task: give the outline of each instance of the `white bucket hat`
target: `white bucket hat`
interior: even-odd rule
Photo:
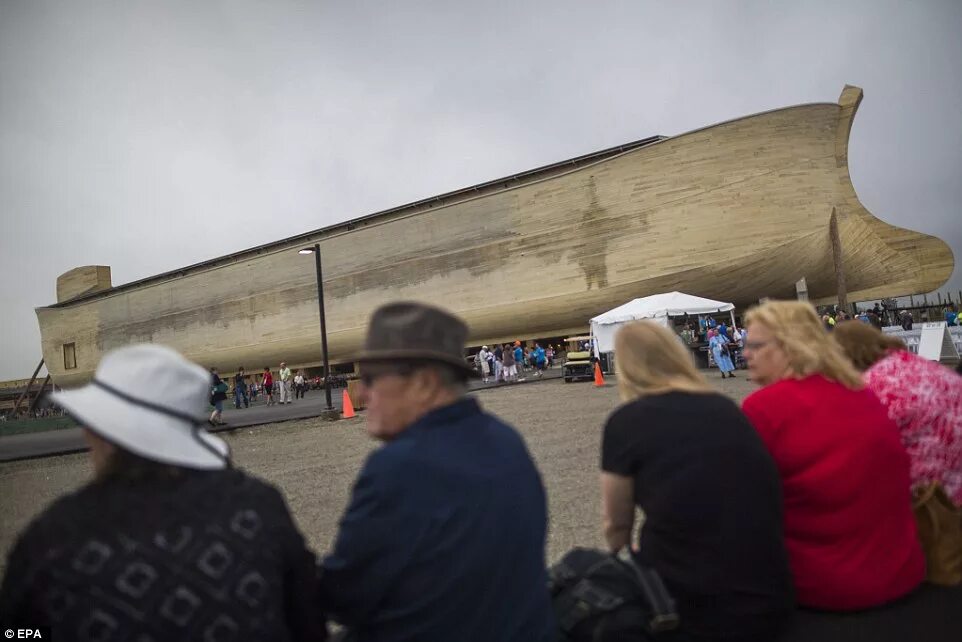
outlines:
[[[189,361],[172,349],[151,343],[115,349],[104,356],[91,383],[81,388],[51,394],[52,401],[61,406],[84,426],[113,444],[149,460],[195,469],[222,469],[228,465],[229,448],[223,440],[208,433],[203,427],[207,422],[208,399],[211,391],[211,376],[205,369]]]

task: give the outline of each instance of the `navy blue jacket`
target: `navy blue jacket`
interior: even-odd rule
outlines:
[[[546,532],[546,499],[540,476],[520,436],[511,427],[482,411],[475,400],[467,398],[427,414],[386,445],[371,454],[357,480],[348,509],[342,519],[333,553],[322,562],[320,582],[324,610],[355,631],[360,642],[413,640],[426,641],[541,642],[555,639],[555,627],[546,585],[544,551]]]

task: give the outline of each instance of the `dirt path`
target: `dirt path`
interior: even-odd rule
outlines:
[[[550,519],[548,559],[552,561],[574,545],[600,546],[598,471],[600,431],[607,414],[618,404],[617,390],[613,384],[599,390],[589,383],[564,384],[556,380],[502,388],[476,393],[484,408],[519,428],[543,476],[549,499]],[[377,446],[364,434],[364,418],[329,423],[318,420],[302,420],[221,434],[230,443],[237,465],[281,488],[301,529],[314,549],[322,553],[330,546],[356,474],[368,453]],[[91,475],[85,454],[0,464],[0,550],[3,564],[17,534],[53,499],[83,484]],[[709,380],[727,395],[739,401],[753,388],[743,378],[721,381],[716,373],[709,373]]]

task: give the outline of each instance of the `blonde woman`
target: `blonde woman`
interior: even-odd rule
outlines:
[[[855,610],[881,605],[910,593],[922,582],[926,570],[911,508],[908,456],[900,440],[898,430],[875,395],[864,387],[861,376],[830,337],[813,308],[805,302],[767,302],[747,314],[748,337],[744,352],[753,381],[765,386],[745,399],[742,407],[773,456],[780,471],[785,509],[785,537],[799,604],[828,610]]]
[[[793,607],[791,581],[782,531],[782,508],[777,469],[751,425],[731,400],[715,392],[694,367],[689,352],[671,331],[646,320],[623,327],[615,337],[619,387],[624,403],[609,417],[604,429],[601,458],[604,534],[612,552],[629,545],[637,506],[646,515],[634,555],[639,564],[656,569],[677,601],[685,639],[773,640]]]

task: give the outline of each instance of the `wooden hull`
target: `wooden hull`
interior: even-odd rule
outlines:
[[[350,361],[361,344],[368,316],[377,305],[396,299],[426,300],[449,308],[469,320],[472,344],[584,330],[590,317],[632,298],[674,290],[745,305],[764,297],[794,297],[794,282],[805,276],[812,299],[831,298],[836,290],[828,220],[836,209],[850,300],[932,291],[947,281],[954,265],[951,250],[939,239],[887,225],[860,205],[849,177],[846,152],[851,124],[862,90],[847,86],[838,103],[802,105],[750,116],[648,144],[539,179],[510,182],[496,191],[462,192],[434,207],[423,204],[376,215],[133,284],[37,309],[44,358],[56,384],[69,386],[88,380],[105,350],[130,343],[148,341],[171,345],[198,362],[231,372],[242,364],[251,372],[283,360],[296,365],[316,365],[320,354],[314,261],[295,250],[317,240],[322,248],[330,352],[334,361]],[[64,370],[62,345],[76,344],[77,368]]]

